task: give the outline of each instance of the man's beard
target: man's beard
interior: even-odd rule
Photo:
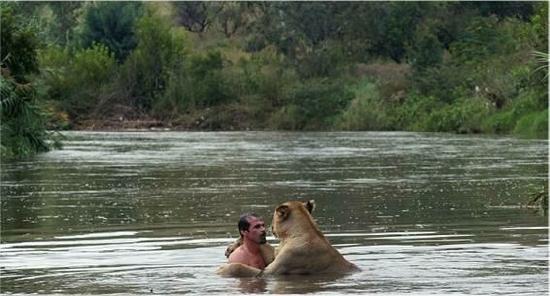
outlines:
[[[260,237],[260,244],[265,244],[267,243],[266,234],[262,234]]]

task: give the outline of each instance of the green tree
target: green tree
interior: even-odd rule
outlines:
[[[51,138],[44,128],[44,115],[36,95],[36,90],[28,78],[29,74],[38,73],[38,65],[36,55],[36,51],[39,45],[35,32],[29,26],[25,26],[25,22],[13,14],[12,8],[6,4],[0,4],[1,15],[0,19],[1,35],[0,45],[2,44],[0,56],[1,61],[0,68],[1,77],[0,82],[0,123],[1,142],[0,153],[2,158],[21,157],[50,150],[50,145],[47,141]]]
[[[293,107],[296,111],[295,115],[300,117],[298,129],[326,129],[332,125],[336,115],[343,110],[346,106],[353,98],[353,93],[343,87],[339,81],[330,81],[327,79],[314,79],[299,84],[290,90],[288,97],[288,105]]]
[[[117,65],[114,56],[104,44],[94,44],[91,48],[80,49],[73,53],[67,50],[57,46],[52,46],[42,51],[40,56],[44,70],[41,76],[41,82],[45,89],[45,94],[48,99],[58,102],[63,111],[67,112],[71,120],[76,121],[87,118],[94,110],[101,109],[105,103],[103,100],[113,80],[116,76]]]
[[[73,32],[78,22],[78,19],[82,12],[82,7],[84,6],[84,2],[80,1],[65,1],[61,2],[55,1],[50,2],[46,2],[55,16],[55,18],[50,25],[51,26],[50,33],[57,44],[64,45],[70,45],[74,40]]]
[[[121,76],[119,80],[120,87],[124,93],[122,95],[128,98],[128,103],[133,106],[145,112],[149,112],[152,108],[158,98],[161,97],[166,88],[171,73],[177,70],[182,64],[186,54],[185,48],[187,41],[184,32],[172,27],[166,20],[154,15],[148,15],[141,18],[136,24],[136,30],[137,46],[126,60],[121,70]]]
[[[12,8],[5,4],[0,7],[2,10],[1,43],[1,49],[0,60],[2,63],[2,67],[9,71],[9,75],[13,77],[19,83],[27,81],[26,74],[38,73],[38,62],[36,52],[39,46],[39,41],[33,28],[29,26],[24,26],[21,21],[13,12]]]
[[[116,58],[119,62],[123,62],[130,53],[137,45],[137,41],[134,29],[135,23],[143,13],[143,8],[141,2],[92,2],[87,8],[84,14],[84,21],[81,28],[80,37],[81,43],[83,47],[89,47],[96,43],[101,43],[107,46],[110,51],[114,53]]]
[[[188,31],[197,33],[204,32],[213,22],[222,9],[225,3],[217,2],[195,1],[173,2],[177,23],[185,27]]]

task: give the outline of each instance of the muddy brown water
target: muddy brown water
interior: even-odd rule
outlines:
[[[111,294],[199,294],[278,293],[351,294],[548,295],[548,219],[523,206],[532,193],[548,181],[548,141],[496,137],[394,132],[295,133],[275,132],[66,132],[65,148],[26,160],[2,163],[1,176],[1,218],[0,289],[3,294],[64,294],[68,295]],[[320,228],[345,257],[362,268],[362,272],[342,277],[326,276],[277,277],[261,279],[231,279],[218,277],[213,271],[224,262],[224,247],[237,237],[236,222],[241,212],[254,212],[265,217],[268,225],[275,205],[291,199],[314,199],[317,206],[314,213]],[[278,240],[269,236],[270,243],[276,244]]]

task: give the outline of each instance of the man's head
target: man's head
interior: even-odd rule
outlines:
[[[266,244],[266,232],[265,225],[262,219],[255,214],[251,213],[247,213],[242,215],[241,215],[238,223],[238,227],[241,238],[251,240],[259,244]]]

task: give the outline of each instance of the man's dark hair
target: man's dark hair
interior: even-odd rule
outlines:
[[[259,216],[254,213],[246,213],[241,215],[238,222],[238,226],[239,234],[241,234],[241,231],[248,231],[250,226],[249,219],[251,217],[260,218]]]

